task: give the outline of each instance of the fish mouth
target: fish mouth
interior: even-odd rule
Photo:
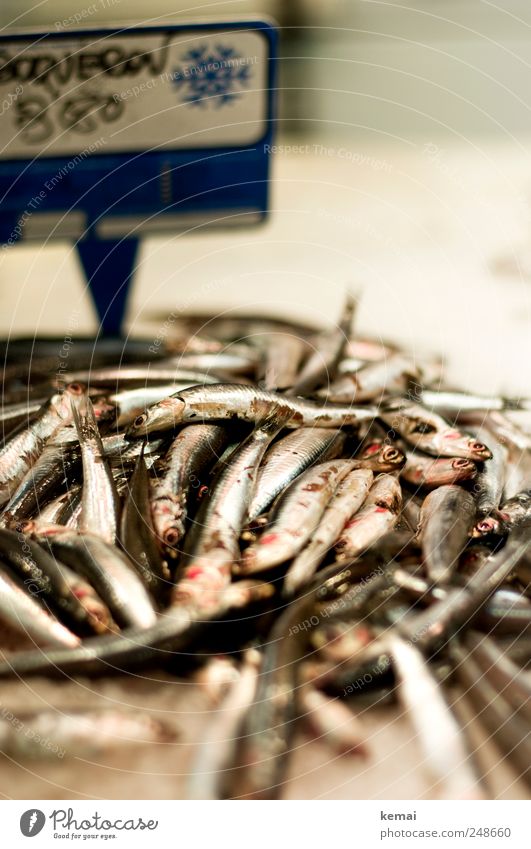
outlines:
[[[475,538],[479,538],[489,534],[492,534],[497,532],[499,528],[499,524],[498,520],[492,517],[488,517],[483,519],[476,524],[471,535]]]

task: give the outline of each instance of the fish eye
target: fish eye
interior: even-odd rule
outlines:
[[[479,452],[484,451],[486,448],[485,444],[482,443],[474,440],[469,441],[469,447],[473,450]]]
[[[69,384],[67,388],[69,392],[73,393],[71,394],[79,395],[83,394],[84,390],[84,386],[78,382],[74,382]]]
[[[138,416],[137,416],[134,421],[134,426],[137,427],[141,427],[146,423],[148,418],[147,414],[142,414]]]
[[[455,469],[463,469],[468,468],[472,465],[468,459],[462,458],[455,458],[452,463],[452,467]]]
[[[436,427],[425,421],[418,421],[415,425],[411,432],[421,434],[428,434],[432,433],[436,431]]]
[[[179,535],[178,531],[174,528],[169,527],[164,533],[163,538],[164,542],[169,546],[175,546],[179,540]]]

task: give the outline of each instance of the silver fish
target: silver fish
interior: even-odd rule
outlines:
[[[72,401],[78,402],[85,394],[84,388],[75,382],[67,387],[64,392],[53,396],[35,420],[28,427],[11,438],[0,451],[0,505],[5,504],[15,492],[30,468],[40,455],[47,440],[60,428],[65,424],[72,421]]]
[[[419,405],[400,399],[395,402],[389,403],[385,409],[379,413],[380,418],[391,428],[393,432],[397,432],[412,446],[430,455],[445,457],[461,457],[467,459],[481,461],[490,459],[492,455],[488,447],[471,436],[451,427],[443,418]]]
[[[295,556],[309,540],[316,529],[328,502],[345,476],[352,470],[353,462],[348,460],[331,460],[312,467],[302,474],[289,488],[279,500],[271,523],[257,541],[248,547],[243,554],[242,562],[237,571],[247,574],[263,571],[288,560]]]
[[[309,543],[296,557],[287,572],[284,581],[283,591],[285,596],[293,595],[308,582],[326,555],[333,547],[347,522],[362,506],[369,492],[373,479],[373,472],[368,469],[355,469],[348,473],[340,483],[330,501]]]
[[[406,464],[400,473],[402,479],[415,486],[430,487],[436,487],[446,484],[451,484],[473,479],[477,474],[477,466],[473,461],[460,457],[435,459],[415,452],[408,452]]]
[[[488,441],[492,455],[491,459],[485,462],[475,481],[474,490],[476,497],[477,511],[480,516],[486,516],[499,507],[503,493],[508,452],[506,446],[499,441],[490,431],[485,428],[474,429],[474,436],[481,442]]]
[[[355,298],[349,295],[346,300],[339,322],[335,327],[319,334],[315,341],[315,348],[299,374],[290,394],[299,395],[306,394],[318,386],[329,381],[331,373],[333,375],[342,356],[351,333],[353,320],[357,305]]]
[[[338,560],[346,560],[358,557],[361,553],[394,527],[398,519],[402,501],[401,489],[398,481],[393,475],[383,473],[376,478],[370,490],[363,507],[346,525],[335,547],[337,554]]]
[[[335,458],[342,452],[345,442],[345,434],[339,430],[323,428],[307,428],[303,427],[288,434],[280,439],[269,449],[259,470],[254,494],[249,508],[248,519],[252,522],[268,509],[276,497],[281,492],[307,468],[318,460],[322,461]]]
[[[143,436],[152,432],[171,429],[181,423],[237,419],[253,423],[260,421],[275,404],[281,404],[292,412],[284,425],[288,428],[311,426],[334,428],[349,426],[356,426],[365,421],[372,421],[378,412],[372,407],[357,407],[327,404],[322,405],[300,398],[290,398],[243,385],[233,384],[217,384],[210,386],[197,386],[166,399],[151,407],[134,421],[127,432],[131,436]]]
[[[290,415],[290,409],[274,408],[262,424],[258,426],[244,442],[228,466],[222,470],[212,487],[212,491],[196,518],[186,558],[173,593],[174,602],[194,610],[207,613],[218,608],[231,579],[231,569],[240,556],[239,538],[246,515],[248,502],[255,484],[258,467],[269,444],[285,424],[285,418]]]
[[[213,466],[227,442],[229,437],[227,429],[215,424],[199,424],[188,426],[182,429],[172,443],[166,455],[163,470],[153,483],[150,500],[155,529],[164,553],[171,557],[176,557],[179,551],[178,545],[184,536],[188,507],[187,503],[190,496],[195,490],[196,496],[200,487],[205,485],[204,475],[208,468]]]
[[[476,516],[476,507],[473,497],[461,487],[456,485],[444,485],[434,490],[427,496],[422,505],[418,533],[421,542],[424,562],[428,576],[433,583],[444,583],[449,579],[457,567],[460,554],[464,550]]]
[[[63,625],[48,612],[9,575],[6,570],[0,568],[0,622],[6,623],[10,628],[22,634],[24,638],[33,642],[36,647],[75,647],[80,644],[80,639]]]
[[[118,522],[119,501],[112,475],[107,463],[102,442],[93,412],[91,401],[87,398],[78,410],[72,408],[81,451],[83,474],[82,504],[79,525],[79,529],[85,532],[96,533],[109,543],[115,543]]]
[[[398,353],[393,355],[388,359],[366,365],[350,374],[344,374],[325,388],[319,391],[318,396],[326,398],[330,401],[342,403],[351,402],[381,401],[386,396],[406,393],[412,381],[420,380],[421,374],[412,359],[402,354]]]

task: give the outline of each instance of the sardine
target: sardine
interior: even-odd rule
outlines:
[[[476,507],[473,497],[464,489],[455,485],[445,485],[434,490],[427,496],[422,505],[418,533],[422,546],[423,559],[429,579],[434,583],[446,583],[457,568],[459,557],[466,545],[476,514]]]
[[[348,460],[332,460],[317,465],[307,470],[292,484],[279,500],[271,523],[257,541],[244,551],[241,564],[235,570],[244,574],[252,574],[266,570],[295,556],[309,540],[319,523],[327,504],[342,480],[352,470],[352,462]]]
[[[373,420],[378,412],[372,407],[357,407],[327,404],[321,405],[303,398],[288,398],[272,392],[263,391],[249,386],[234,384],[215,384],[211,386],[197,386],[170,397],[151,407],[134,421],[127,432],[130,436],[136,437],[159,431],[171,429],[182,423],[238,419],[254,424],[261,420],[274,405],[282,404],[291,414],[284,426],[290,428],[305,426],[335,428],[346,426],[358,426],[361,422]]]
[[[473,461],[462,458],[441,458],[437,459],[414,452],[408,452],[406,464],[401,471],[401,478],[413,485],[423,487],[438,487],[444,485],[453,484],[475,478],[477,474],[477,466]]]
[[[79,525],[80,531],[97,534],[112,545],[116,538],[119,508],[119,500],[110,470],[107,463],[102,442],[92,408],[91,400],[87,398],[79,410],[72,409],[81,451],[83,474],[82,504]]]
[[[443,418],[419,405],[405,400],[398,400],[388,404],[386,408],[379,413],[380,417],[391,430],[398,433],[412,446],[428,454],[438,457],[460,457],[472,460],[481,461],[490,459],[492,455],[488,447],[471,436],[451,427]]]
[[[0,620],[32,642],[38,647],[76,647],[80,642],[79,638],[58,621],[54,616],[47,611],[14,579],[0,565]]]
[[[348,473],[338,486],[325,511],[309,543],[296,557],[286,573],[283,589],[284,595],[288,597],[295,594],[313,575],[326,555],[333,547],[348,521],[362,506],[369,492],[373,479],[373,473],[368,469],[355,469]]]
[[[338,430],[323,428],[308,428],[302,427],[279,439],[267,452],[258,473],[255,491],[249,508],[248,517],[251,522],[255,520],[268,509],[276,497],[303,472],[315,462],[332,459],[340,455],[345,443],[345,434]]]
[[[379,538],[391,530],[397,522],[402,502],[402,496],[399,483],[393,475],[383,473],[376,478],[365,501],[363,508],[352,517],[346,525],[335,547],[339,561],[356,558],[359,554],[370,546]]]
[[[198,424],[184,427],[175,438],[171,444],[166,455],[163,468],[152,485],[150,499],[155,531],[164,553],[173,558],[179,553],[179,544],[184,536],[190,496],[194,493],[197,495],[201,486],[206,486],[205,472],[213,465],[229,439],[227,429],[214,424]]]

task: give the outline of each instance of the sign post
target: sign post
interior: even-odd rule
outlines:
[[[117,334],[121,327],[140,237],[147,234],[210,226],[250,225],[263,221],[268,209],[269,153],[273,130],[276,53],[276,29],[263,21],[222,22],[12,34],[0,38],[0,238],[4,248],[26,240],[73,239],[105,334]]]

